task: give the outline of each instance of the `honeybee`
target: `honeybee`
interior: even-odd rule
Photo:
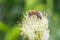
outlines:
[[[40,15],[39,11],[35,10],[32,10],[28,12],[29,14],[29,16],[36,15],[38,19],[39,18],[42,19],[41,14]]]

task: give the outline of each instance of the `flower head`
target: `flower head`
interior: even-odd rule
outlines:
[[[49,34],[48,25],[48,21],[47,17],[43,15],[44,14],[39,11],[35,10],[30,10],[32,11],[27,12],[25,16],[24,14],[24,18],[21,25],[22,25],[21,30],[22,28],[22,35],[24,39],[24,40],[28,39],[29,40],[48,40],[49,38]]]

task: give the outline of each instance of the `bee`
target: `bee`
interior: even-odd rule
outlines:
[[[39,11],[35,10],[32,10],[28,12],[29,14],[29,16],[36,15],[38,19],[39,18],[42,19],[41,14],[40,15]]]

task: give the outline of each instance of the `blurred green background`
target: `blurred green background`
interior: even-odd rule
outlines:
[[[49,25],[50,35],[50,39],[48,40],[60,40],[60,0],[0,0],[0,40],[22,40],[22,36],[21,38],[20,33],[22,31],[19,30],[18,23],[17,21],[21,22],[21,21],[23,17],[23,13],[26,11],[32,10],[36,9],[41,11],[44,12],[45,11],[49,16],[48,15],[49,21]]]

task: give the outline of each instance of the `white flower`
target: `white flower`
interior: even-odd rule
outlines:
[[[24,18],[21,25],[23,26],[21,27],[23,35],[21,36],[24,36],[24,39],[25,40],[25,38],[28,38],[28,40],[48,40],[49,38],[49,34],[48,30],[49,32],[48,27],[48,20],[46,16],[43,16],[43,13],[40,12],[36,10],[32,10],[32,11],[27,12],[25,16],[24,14]],[[29,13],[30,13],[30,14],[29,15]]]

